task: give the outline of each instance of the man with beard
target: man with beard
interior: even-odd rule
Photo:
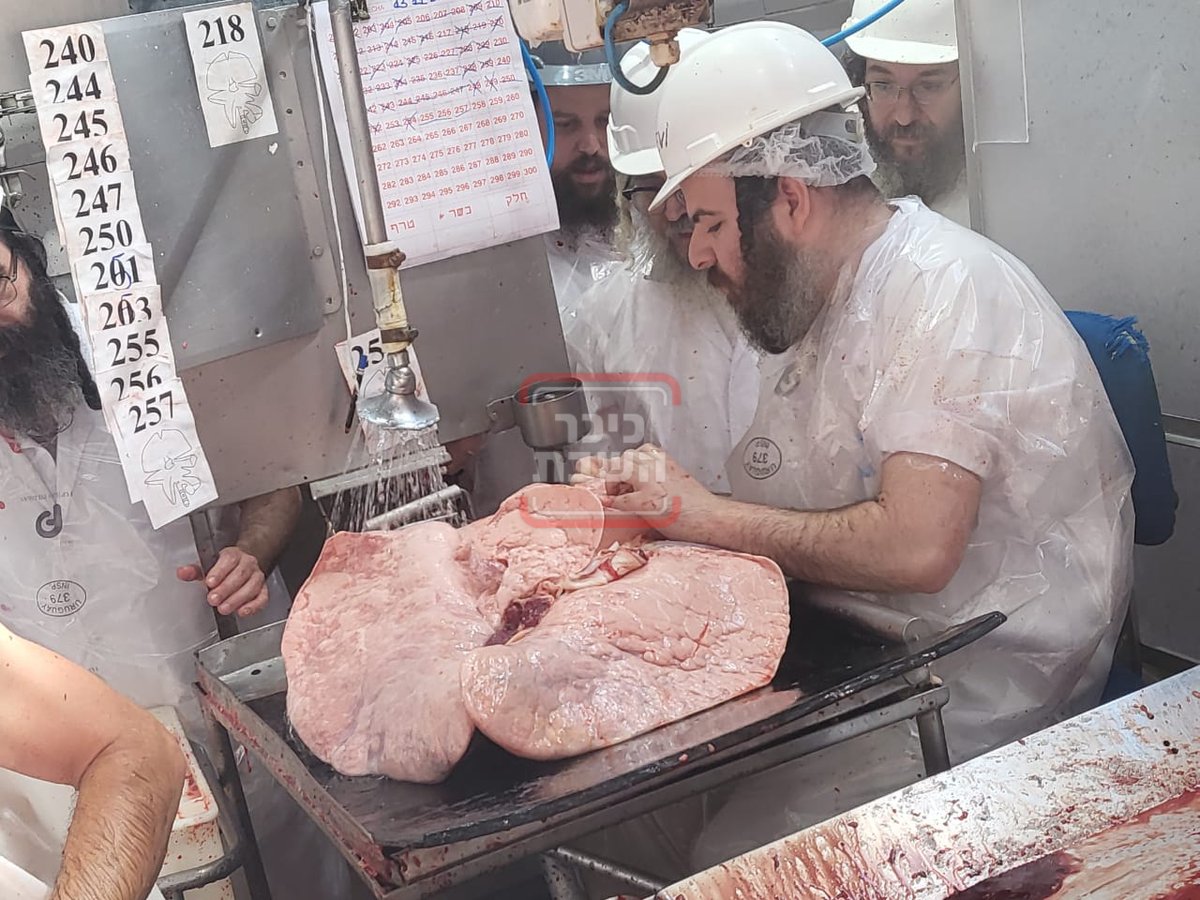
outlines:
[[[608,150],[619,186],[617,246],[625,262],[581,298],[581,313],[565,333],[579,372],[618,375],[617,382],[592,381],[587,388],[600,402],[597,419],[629,449],[648,441],[663,447],[710,489],[727,494],[726,459],[751,422],[757,397],[757,355],[740,334],[735,317],[722,295],[707,284],[703,274],[691,269],[686,259],[692,224],[679,198],[650,213],[647,207],[664,182],[654,134],[659,92],[636,96],[614,83],[611,90],[611,114],[607,132]],[[626,76],[636,85],[649,84],[658,71],[649,57],[649,45],[643,42],[630,49],[620,61]],[[709,37],[703,30],[685,29],[677,35],[682,55],[686,54]]]
[[[564,328],[570,327],[579,312],[579,301],[583,293],[615,267],[620,258],[612,245],[616,221],[615,176],[610,162],[605,134],[609,113],[609,89],[611,74],[602,49],[577,53],[556,42],[539,45],[534,58],[551,104],[556,144],[550,171],[560,220],[559,231],[546,235],[546,246],[556,298]],[[544,110],[535,102],[544,142],[548,136]]]
[[[899,7],[845,41],[850,49],[844,62],[854,84],[865,87],[867,94],[863,109],[869,143],[878,166],[873,179],[885,197],[917,195],[932,209],[967,227],[970,223],[966,177],[962,103],[953,0],[908,0]],[[876,0],[856,0],[848,27],[878,9]]]
[[[997,609],[1008,617],[1000,628],[934,666],[951,692],[944,718],[951,758],[958,763],[1086,709],[1100,698],[1127,603],[1132,573],[1132,462],[1088,352],[1060,309],[1025,266],[999,246],[931,211],[914,197],[886,202],[868,179],[873,167],[854,105],[861,96],[831,53],[805,31],[775,22],[726,28],[696,49],[662,89],[657,130],[667,180],[655,205],[681,190],[693,221],[690,260],[726,292],[748,337],[767,353],[755,419],[728,466],[734,500],[713,495],[655,446],[628,452],[621,461],[584,460],[580,474],[607,476],[612,508],[641,516],[667,537],[767,556],[816,595],[861,597],[947,627]],[[881,732],[779,768],[741,785],[703,837],[694,863],[710,864],[886,792],[915,777],[896,732]]]
[[[213,609],[247,618],[268,606],[266,578],[291,534],[301,506],[298,489],[286,489],[241,503],[234,545],[224,548],[207,576],[201,572],[191,526],[185,518],[154,530],[143,507],[131,503],[116,446],[106,426],[96,385],[89,369],[80,324],[47,275],[44,251],[39,239],[20,230],[8,210],[0,210],[0,433],[0,553],[0,622],[17,634],[54,651],[95,674],[142,707],[174,706],[192,738],[203,741],[207,735],[195,690],[195,652],[217,639]],[[245,779],[269,875],[275,881],[292,877],[293,863],[272,864],[272,853],[308,846],[306,861],[318,866],[320,857],[296,833],[319,842],[312,825],[284,818],[296,812],[281,790],[256,774]],[[339,861],[329,871],[330,884],[345,885]]]

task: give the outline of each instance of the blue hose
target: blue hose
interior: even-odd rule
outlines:
[[[535,64],[524,41],[520,41],[521,52],[525,67],[533,84],[541,106],[545,123],[547,139],[546,144],[546,157],[548,165],[552,165],[555,153],[555,145],[556,141],[554,121],[549,99],[546,89]]]
[[[841,42],[869,26],[899,6],[905,0],[888,0],[890,1],[875,12],[849,27],[828,37],[821,41],[822,45],[828,48]]]
[[[607,15],[603,32],[605,56],[613,78],[622,89],[632,94],[642,96],[650,94],[660,86],[665,78],[669,67],[660,67],[657,73],[650,83],[643,87],[635,86],[624,74],[617,59],[613,33],[616,23],[629,7],[629,0],[620,0]]]

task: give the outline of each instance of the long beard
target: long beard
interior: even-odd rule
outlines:
[[[49,440],[70,426],[76,410],[84,398],[78,355],[64,340],[63,329],[71,326],[49,279],[34,279],[31,284],[31,309],[29,322],[0,328],[0,428],[11,435],[23,435],[42,442]]]
[[[617,219],[615,172],[597,157],[581,157],[566,168],[551,175],[559,216],[561,233],[568,243],[577,243],[580,238],[589,236],[610,242]],[[607,168],[608,176],[593,192],[582,192],[571,176],[574,172],[595,171],[600,165]]]
[[[965,147],[961,118],[939,133],[933,126],[923,123],[915,123],[903,127],[892,125],[883,132],[877,132],[868,120],[868,136],[870,148],[878,164],[876,180],[886,197],[917,195],[927,204],[935,203],[950,192],[959,180],[965,168]],[[900,134],[926,139],[926,152],[920,160],[898,159],[892,151],[890,141]]]
[[[727,295],[748,340],[759,349],[770,354],[781,354],[804,338],[826,304],[825,288],[830,282],[830,263],[823,255],[788,245],[778,234],[770,221],[755,226],[750,242],[744,246],[744,276],[741,284],[736,284],[712,268],[708,281]]]
[[[664,232],[651,223],[650,217],[636,210],[631,210],[634,239],[628,255],[632,258],[635,268],[647,272],[649,277],[658,282],[671,283],[688,283],[698,280],[703,282],[704,276],[692,268],[688,260],[681,257],[671,239],[672,235],[689,231],[692,225],[685,218],[673,223],[668,221],[663,222]]]

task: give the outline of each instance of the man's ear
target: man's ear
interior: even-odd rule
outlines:
[[[796,178],[783,176],[778,178],[778,214],[780,226],[793,235],[799,235],[804,229],[811,216],[812,208],[812,189],[802,181]]]

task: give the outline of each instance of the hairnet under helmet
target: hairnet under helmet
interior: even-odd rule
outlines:
[[[871,175],[877,168],[864,136],[861,113],[856,110],[817,112],[755,137],[700,170],[696,174],[732,177],[793,177],[813,187],[828,187],[842,185],[862,175]]]
[[[662,87],[657,116],[656,139],[667,180],[650,207],[657,208],[689,177],[760,137],[820,111],[849,109],[866,93],[852,84],[838,59],[809,32],[781,22],[748,22],[721,30],[681,59]]]

